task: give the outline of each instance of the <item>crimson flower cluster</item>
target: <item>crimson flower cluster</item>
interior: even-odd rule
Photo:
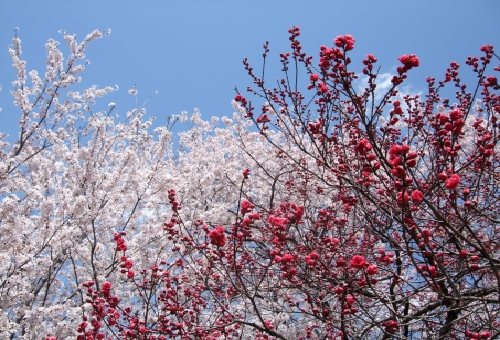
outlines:
[[[211,244],[216,245],[220,247],[222,247],[226,244],[225,231],[224,227],[220,226],[217,226],[214,230],[210,231],[209,235],[210,241],[211,239]]]

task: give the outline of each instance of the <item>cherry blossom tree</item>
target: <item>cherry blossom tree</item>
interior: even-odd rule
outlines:
[[[481,46],[482,57],[470,57],[466,63],[478,80],[468,88],[459,77],[459,64],[453,61],[441,81],[428,77],[425,97],[399,92],[411,69],[421,66],[417,55],[403,55],[387,93],[377,92],[377,81],[381,76],[376,57],[368,54],[359,69],[350,69],[355,40],[349,35],[335,37],[332,47],[321,46],[318,62],[302,50],[299,27],[290,28],[291,51],[280,55],[284,77],[274,86],[267,85],[265,67],[259,76],[245,58],[244,65],[254,84],[246,89],[253,99],[237,91],[233,116],[203,120],[197,109],[189,120],[186,113],[171,118],[169,125],[152,130],[153,119],[144,119],[145,107],[133,109],[120,119],[112,102],[107,110],[94,112],[97,98],[116,89],[92,87],[82,92],[66,90],[79,81],[86,45],[103,34],[95,31],[78,44],[74,36],[64,34],[71,53],[66,59],[53,39],[47,43],[47,70],[43,79],[34,71],[30,72],[31,86],[27,84],[26,64],[21,58],[20,41],[16,36],[10,51],[17,74],[12,95],[21,113],[19,139],[11,146],[2,135],[0,229],[0,300],[2,333],[6,338],[87,339],[123,338],[128,339],[486,339],[499,337],[499,177],[497,120],[500,112],[499,87],[491,62],[499,62],[492,46]],[[176,139],[172,132],[173,123],[188,126]],[[445,97],[450,84],[456,89],[453,100]],[[264,44],[264,65],[270,49]],[[305,91],[298,90],[306,77]]]
[[[2,134],[1,159],[0,253],[2,258],[0,276],[0,318],[2,337],[36,339],[42,334],[59,338],[73,338],[83,326],[79,324],[93,306],[86,294],[89,287],[100,290],[114,283],[114,292],[123,300],[135,301],[138,287],[133,282],[136,268],[153,268],[165,261],[179,260],[180,243],[175,233],[166,232],[162,225],[172,217],[169,189],[175,187],[183,196],[184,211],[190,222],[186,222],[186,230],[194,230],[197,219],[220,225],[230,224],[234,216],[230,209],[237,205],[241,194],[235,185],[243,178],[242,170],[255,166],[256,162],[266,162],[267,173],[272,174],[282,166],[278,160],[267,161],[270,146],[265,138],[249,135],[244,138],[237,137],[253,123],[244,120],[239,112],[232,118],[222,117],[223,128],[216,128],[219,118],[205,123],[196,109],[187,123],[187,111],[171,119],[169,125],[151,130],[153,119],[144,120],[145,108],[132,109],[122,118],[116,114],[116,104],[111,102],[107,110],[94,112],[98,98],[118,89],[109,86],[99,90],[96,86],[80,91],[72,90],[80,80],[79,75],[85,69],[84,54],[88,44],[104,35],[96,30],[79,44],[74,36],[66,34],[64,38],[71,52],[66,59],[55,40],[47,42],[47,71],[42,79],[35,70],[27,73],[19,38],[15,36],[10,52],[17,75],[12,92],[14,103],[21,111],[18,140],[10,146],[6,134]],[[181,148],[174,153],[171,129],[175,123],[186,123],[189,127],[176,142]],[[243,152],[241,142],[258,151],[250,156]],[[264,183],[256,182],[254,192],[263,192],[269,189]],[[137,96],[136,88],[128,92]]]

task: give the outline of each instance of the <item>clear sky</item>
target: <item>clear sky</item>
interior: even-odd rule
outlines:
[[[391,72],[398,63],[397,58],[405,53],[414,53],[420,58],[421,67],[410,72],[410,82],[415,90],[425,90],[425,76],[442,77],[450,61],[458,61],[465,68],[463,61],[470,55],[478,55],[481,44],[493,44],[500,52],[500,1],[423,0],[415,1],[332,1],[216,1],[158,1],[94,1],[21,1],[1,0],[0,8],[0,80],[3,90],[0,94],[1,119],[0,131],[16,135],[19,111],[13,110],[10,92],[15,75],[7,50],[17,26],[22,41],[23,57],[27,62],[27,70],[35,69],[44,74],[45,42],[50,37],[60,41],[65,55],[69,54],[59,29],[77,35],[78,42],[95,29],[113,31],[109,37],[93,42],[87,51],[87,58],[92,62],[82,75],[85,88],[97,83],[99,87],[119,85],[120,90],[98,101],[95,110],[106,110],[108,102],[117,102],[116,112],[122,114],[135,107],[135,98],[127,94],[127,90],[137,84],[140,104],[158,89],[159,93],[147,105],[148,113],[157,116],[156,125],[165,124],[168,115],[199,108],[204,117],[232,115],[233,109],[230,103],[235,94],[234,86],[242,90],[253,83],[242,66],[242,58],[247,57],[256,69],[262,66],[262,45],[267,39],[270,43],[269,70],[274,77],[280,68],[278,54],[289,50],[287,29],[294,25],[301,26],[301,41],[305,51],[317,59],[319,45],[333,46],[332,39],[341,34],[351,34],[356,40],[353,61],[358,63],[367,53],[377,56],[383,72]]]

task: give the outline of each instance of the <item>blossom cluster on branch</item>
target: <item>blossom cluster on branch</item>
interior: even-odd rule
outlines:
[[[376,56],[369,54],[354,71],[350,57],[356,40],[349,35],[335,37],[332,47],[321,46],[317,62],[302,50],[299,27],[290,28],[290,52],[279,54],[284,74],[276,86],[267,87],[265,69],[258,76],[246,58],[243,63],[256,88],[246,88],[253,100],[236,91],[233,116],[203,120],[197,109],[190,118],[174,116],[167,126],[152,129],[153,119],[144,119],[145,107],[133,109],[120,120],[113,102],[107,111],[93,112],[97,99],[117,88],[94,86],[82,92],[68,90],[84,67],[80,61],[89,42],[103,35],[96,31],[78,44],[75,36],[64,35],[71,52],[65,61],[56,41],[47,42],[47,71],[43,79],[34,71],[28,73],[33,83],[28,84],[19,38],[15,38],[10,52],[17,74],[12,95],[20,111],[19,138],[12,146],[1,135],[0,164],[0,332],[5,338],[92,339],[488,339],[500,336],[500,257],[498,119],[500,112],[499,85],[490,64],[499,60],[492,46],[481,46],[482,57],[469,57],[466,63],[478,80],[468,88],[459,77],[459,64],[452,61],[441,82],[427,77],[427,95],[401,95],[398,89],[421,62],[415,54],[404,54],[387,93],[377,94]],[[186,122],[189,127],[175,137],[171,131],[174,124]],[[444,96],[448,85],[456,87],[454,103]],[[356,90],[358,73],[368,78],[364,89]],[[301,93],[299,65],[308,83]],[[264,60],[270,52],[265,43]]]

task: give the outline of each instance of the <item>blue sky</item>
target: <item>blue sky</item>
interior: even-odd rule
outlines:
[[[441,79],[450,61],[458,61],[465,72],[464,61],[469,55],[478,55],[481,44],[492,44],[500,50],[500,1],[355,1],[187,1],[5,1],[0,4],[0,81],[4,91],[0,92],[1,122],[0,131],[16,136],[19,113],[12,108],[11,83],[15,75],[7,50],[13,35],[14,27],[18,27],[28,71],[35,68],[43,75],[45,56],[44,42],[50,37],[60,41],[65,55],[69,54],[59,30],[63,29],[77,36],[78,42],[95,29],[113,31],[109,37],[93,42],[86,52],[91,63],[82,75],[85,88],[97,83],[99,87],[119,85],[120,90],[98,101],[94,110],[105,110],[109,101],[117,104],[115,111],[122,114],[135,107],[135,98],[127,94],[127,90],[137,84],[139,104],[156,91],[160,93],[147,103],[148,113],[157,116],[156,125],[165,124],[168,115],[199,108],[204,117],[232,115],[233,109],[230,103],[234,95],[234,86],[242,90],[253,83],[242,66],[242,58],[247,57],[256,69],[262,66],[262,45],[267,39],[270,43],[269,74],[276,78],[280,67],[278,54],[289,50],[287,29],[294,25],[301,26],[301,41],[305,51],[317,59],[319,45],[333,46],[332,39],[338,35],[351,34],[356,40],[355,48],[351,55],[358,71],[362,68],[359,61],[369,52],[377,56],[383,72],[390,72],[398,63],[397,58],[405,53],[415,53],[420,59],[421,65],[418,69],[410,71],[410,82],[416,91],[425,89],[425,76],[432,76]]]

